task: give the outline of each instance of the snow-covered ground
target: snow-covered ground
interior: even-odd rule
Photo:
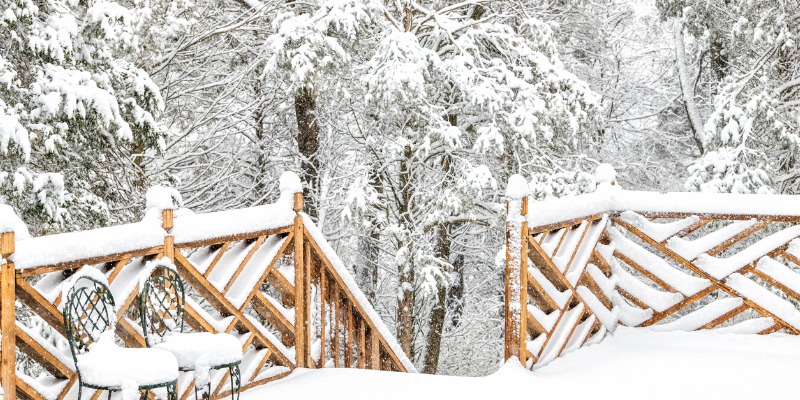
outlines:
[[[476,378],[407,374],[349,369],[297,370],[287,378],[243,393],[242,400],[262,400],[279,398],[344,400],[373,399],[387,400],[394,399],[411,400],[435,398],[468,399],[504,399],[514,395],[527,398],[568,399],[725,399],[729,400],[776,399],[800,399],[800,337],[781,335],[768,336],[725,334],[709,331],[687,332],[659,332],[621,327],[602,342],[567,355],[532,373],[515,363],[508,363],[492,376]]]

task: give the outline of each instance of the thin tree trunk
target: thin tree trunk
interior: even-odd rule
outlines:
[[[299,90],[295,96],[295,109],[298,126],[298,139],[297,137],[298,150],[303,158],[301,164],[301,178],[307,185],[304,191],[304,198],[306,199],[305,212],[314,217],[318,215],[317,205],[318,179],[319,164],[317,155],[319,148],[319,128],[316,113],[316,103],[315,94],[312,89],[307,87]]]
[[[460,319],[463,313],[464,303],[464,279],[463,275],[464,271],[464,257],[462,254],[458,254],[453,262],[453,279],[447,294],[446,307],[447,314],[450,316],[449,323],[449,327],[457,327],[460,323]]]
[[[446,311],[445,303],[447,295],[447,284],[442,280],[437,280],[437,294],[434,306],[432,310],[427,340],[424,360],[423,373],[431,374],[435,374],[438,368],[439,358],[441,350],[441,344]],[[435,249],[436,258],[445,262],[449,262],[450,252],[450,239],[446,226],[442,225],[438,229],[437,241]]]
[[[407,250],[407,259],[399,265],[398,275],[399,279],[397,317],[397,337],[403,350],[410,358],[414,358],[413,347],[414,305],[415,301],[414,284],[415,279],[414,262],[414,247],[413,238],[406,236],[398,243],[398,248]],[[411,173],[412,152],[410,146],[406,146],[404,150],[404,158],[400,165],[399,181],[401,188],[400,218],[408,234],[412,234],[410,217],[412,188]]]
[[[689,121],[690,126],[693,132],[693,136],[696,144],[702,155],[705,151],[704,147],[705,141],[703,123],[703,119],[696,105],[694,89],[689,72],[686,58],[683,31],[683,25],[679,18],[675,20],[674,27],[674,37],[676,53],[676,61],[680,83],[684,101],[684,105]]]
[[[254,91],[255,97],[259,101],[254,114],[255,134],[257,141],[257,149],[256,164],[254,168],[255,172],[254,181],[255,179],[254,192],[251,196],[251,200],[257,200],[263,198],[264,194],[267,190],[268,162],[268,155],[266,135],[264,124],[265,112],[265,102],[263,96],[263,80],[260,73],[256,79]],[[257,68],[258,72],[263,68]]]

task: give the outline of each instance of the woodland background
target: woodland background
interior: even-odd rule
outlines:
[[[496,370],[501,356],[502,336],[504,185],[511,173],[524,173],[536,200],[594,191],[594,167],[611,162],[624,189],[797,194],[800,111],[800,4],[794,1],[676,0],[636,1],[610,0],[235,0],[0,0],[0,203],[12,204],[35,236],[141,220],[146,188],[159,183],[179,189],[185,206],[198,213],[273,202],[278,195],[277,178],[284,169],[301,172],[309,211],[352,269],[362,287],[419,368],[428,373],[483,375]]]

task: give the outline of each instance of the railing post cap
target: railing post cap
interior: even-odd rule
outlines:
[[[171,210],[179,208],[182,203],[182,197],[176,189],[159,185],[156,185],[149,188],[146,193],[146,209]]]
[[[611,164],[607,163],[602,163],[597,166],[595,173],[595,180],[598,185],[602,183],[608,183],[612,185],[612,186],[617,184],[616,177],[617,174],[615,168]]]
[[[506,191],[506,195],[509,200],[518,200],[523,198],[529,195],[529,188],[527,180],[523,176],[519,174],[514,174],[509,178],[507,187]]]
[[[292,195],[296,193],[302,193],[303,189],[301,180],[297,174],[291,171],[284,171],[280,177],[279,182],[279,188],[282,195],[287,194]]]
[[[0,204],[0,234],[7,233],[14,233],[17,240],[18,239],[24,239],[30,237],[30,235],[27,226],[17,214],[11,206],[4,204]]]

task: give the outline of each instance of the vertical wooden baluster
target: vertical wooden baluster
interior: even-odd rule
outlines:
[[[346,342],[347,342],[345,354],[344,358],[345,360],[345,368],[353,368],[353,344],[354,324],[352,308],[348,300],[345,305],[345,310],[347,318]]]
[[[332,294],[334,299],[333,310],[334,314],[332,327],[334,331],[333,345],[332,352],[335,368],[340,368],[340,334],[339,336],[340,325],[341,303],[338,288],[335,284],[332,289]]]
[[[320,326],[319,330],[320,344],[320,360],[319,362],[320,368],[325,368],[326,362],[326,335],[325,331],[326,327],[326,322],[327,314],[326,316],[327,288],[327,281],[325,269],[320,266],[320,295],[319,293],[320,301]]]
[[[366,365],[366,325],[363,319],[359,316],[357,320],[358,330],[357,357],[357,365],[359,369],[365,369]]]
[[[309,241],[303,241],[304,253],[303,257],[304,263],[304,271],[303,298],[304,307],[303,311],[304,315],[304,331],[303,335],[305,339],[304,348],[305,346],[305,366],[312,368],[316,366],[316,365],[311,356],[310,352],[313,341],[312,332],[311,307],[312,308],[311,300],[312,270],[313,268],[310,245]]]
[[[380,343],[377,332],[373,329],[370,328],[370,332],[369,339],[371,344],[369,349],[370,353],[368,357],[371,369],[380,370]]]

